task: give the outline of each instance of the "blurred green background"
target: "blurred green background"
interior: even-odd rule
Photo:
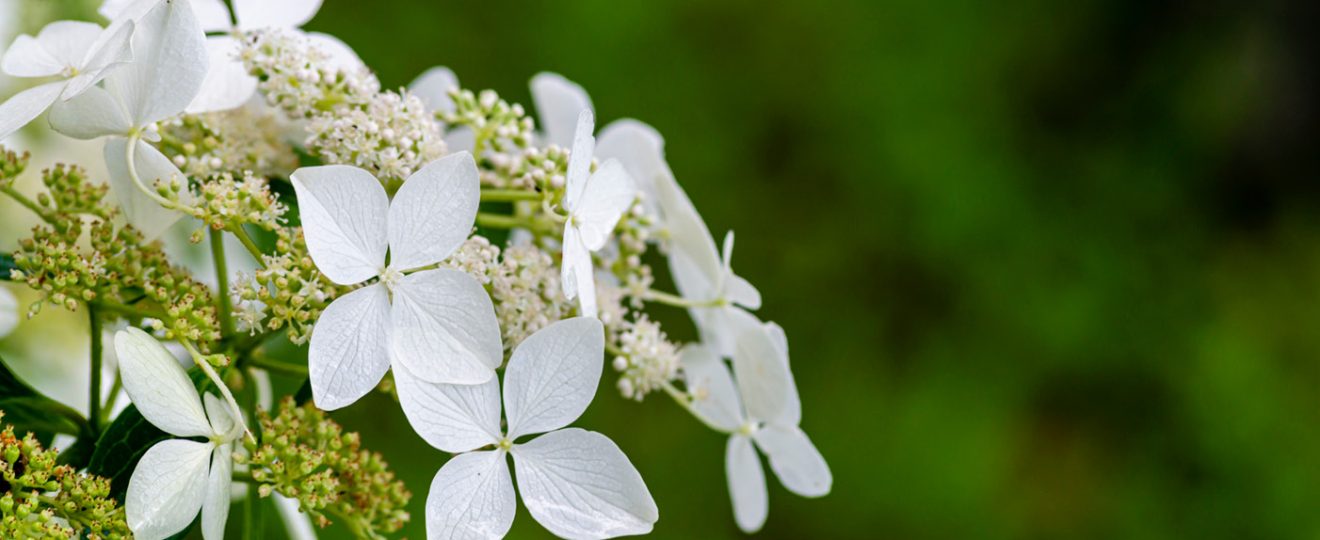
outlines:
[[[1317,183],[1315,3],[1045,2],[732,1],[578,2],[329,1],[308,29],[333,33],[353,46],[387,86],[399,87],[433,64],[450,66],[467,88],[493,88],[510,100],[530,104],[526,81],[539,70],[558,71],[590,91],[601,123],[628,116],[647,121],[666,136],[668,162],[717,235],[737,230],[736,268],[765,294],[760,316],[786,327],[804,406],[803,426],[834,469],[834,492],[816,501],[793,496],[769,476],[771,507],[763,538],[1318,538],[1320,529],[1320,189]],[[661,509],[656,538],[738,537],[723,479],[723,438],[702,428],[660,395],[636,405],[617,396],[607,381],[580,426],[607,433],[641,470]],[[393,404],[378,396],[334,415],[402,471],[415,496],[410,537],[423,538],[423,505],[431,476],[445,458],[412,434]],[[687,340],[695,334],[684,313],[659,312],[671,335]],[[521,508],[511,537],[547,536]]]

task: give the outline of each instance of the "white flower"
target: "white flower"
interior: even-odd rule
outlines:
[[[2,338],[10,333],[18,324],[20,319],[19,315],[17,298],[6,288],[0,286],[0,338]]]
[[[106,76],[103,87],[91,87],[73,99],[57,103],[51,110],[50,121],[53,128],[74,138],[87,139],[111,136],[104,149],[111,186],[128,220],[149,239],[159,236],[183,215],[163,207],[136,185],[130,173],[134,169],[146,188],[151,189],[151,181],[186,181],[185,177],[171,161],[152,146],[137,143],[137,138],[154,138],[153,124],[181,113],[201,88],[208,64],[202,31],[188,1],[160,0],[138,20],[132,39],[134,60]],[[133,169],[129,163],[129,151],[133,152]],[[130,146],[127,136],[135,143]]]
[[[726,474],[737,523],[744,532],[756,532],[764,524],[768,509],[768,498],[763,471],[753,446],[768,456],[772,470],[789,491],[805,497],[819,497],[828,494],[832,485],[832,475],[823,457],[800,428],[801,406],[789,366],[787,344],[782,330],[771,322],[741,333],[737,341],[737,350],[733,356],[736,384],[724,362],[709,349],[699,345],[688,346],[682,353],[682,362],[689,393],[693,396],[693,408],[710,423],[731,433],[726,449]]]
[[[331,410],[351,404],[371,389],[393,363],[430,382],[473,384],[489,381],[504,357],[492,301],[479,283],[463,271],[443,268],[423,270],[444,260],[460,246],[473,227],[479,199],[478,171],[470,154],[463,152],[429,163],[407,179],[391,201],[377,179],[363,169],[342,165],[301,168],[292,175],[308,250],[319,270],[337,284],[352,285],[378,277],[378,281],[334,300],[317,321],[310,340],[309,369],[315,403],[322,409]]]
[[[157,443],[145,453],[130,477],[125,506],[127,522],[137,538],[144,540],[166,538],[184,529],[201,510],[203,537],[209,540],[223,539],[230,500],[233,442],[243,430],[222,401],[209,393],[201,397],[180,364],[158,341],[139,329],[129,328],[117,333],[114,343],[124,388],[143,417],[162,430],[181,439],[171,439]],[[189,437],[206,437],[206,443],[182,439]]]
[[[455,74],[448,67],[436,66],[425,71],[408,85],[409,92],[421,99],[428,111],[449,113],[455,111],[455,105],[449,95],[449,90],[459,88],[459,82]],[[475,145],[475,134],[464,126],[452,129],[445,125],[445,141],[449,151],[472,151]]]
[[[426,506],[427,536],[432,540],[458,538],[498,538],[509,532],[517,505],[505,455],[513,455],[519,493],[532,516],[552,533],[565,538],[602,538],[650,533],[659,511],[638,471],[610,439],[596,432],[564,427],[576,420],[592,401],[601,377],[605,335],[599,320],[579,317],[555,323],[525,339],[514,352],[505,373],[503,402],[508,431],[501,430],[501,404],[499,382],[495,379],[481,385],[458,386],[426,383],[405,370],[395,371],[400,401],[414,429],[434,448],[457,454],[438,471],[432,483]],[[537,433],[546,433],[528,442],[515,443],[515,439]],[[491,444],[492,450],[476,450]]]
[[[604,247],[619,219],[637,197],[631,178],[618,160],[606,160],[593,174],[590,170],[595,141],[592,135],[594,118],[589,108],[579,113],[575,138],[567,169],[566,192],[563,204],[569,215],[564,231],[563,243],[562,284],[566,299],[580,298],[581,314],[594,318],[597,312],[594,269],[591,253]]]
[[[68,100],[80,94],[100,81],[113,69],[132,59],[130,41],[134,28],[134,23],[114,24],[105,30],[93,23],[74,21],[56,21],[44,27],[35,38],[28,35],[20,35],[5,52],[0,67],[8,75],[19,77],[60,77],[61,80],[34,87],[19,93],[0,105],[0,139],[4,139],[31,121],[59,100]]]
[[[555,145],[565,148],[576,142],[576,131],[582,111],[594,111],[589,96],[581,86],[556,73],[544,72],[535,75],[530,82],[531,93],[540,121],[541,133],[538,141],[543,145]]]

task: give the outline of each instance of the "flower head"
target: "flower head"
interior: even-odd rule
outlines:
[[[146,540],[165,538],[183,530],[201,510],[204,539],[215,540],[223,538],[230,499],[233,442],[242,433],[242,426],[221,400],[210,394],[201,397],[181,365],[158,341],[139,329],[129,328],[116,334],[115,347],[124,388],[143,417],[163,431],[180,438],[158,442],[145,453],[130,477],[125,504],[128,524],[138,538]],[[206,443],[183,439],[188,437],[206,437]]]
[[[562,284],[566,298],[580,298],[581,314],[595,318],[597,310],[592,252],[600,250],[606,245],[615,226],[636,197],[632,181],[623,167],[617,160],[607,160],[594,173],[590,171],[595,140],[592,135],[594,120],[590,110],[583,110],[578,117],[576,134],[568,166],[566,192],[563,204],[569,215],[564,228],[563,245]]]
[[[309,254],[321,272],[338,285],[354,285],[374,278],[378,281],[336,299],[325,310],[311,333],[309,368],[315,404],[329,411],[352,403],[374,387],[392,364],[406,366],[409,371],[430,382],[473,384],[489,381],[504,358],[492,301],[479,283],[465,272],[444,268],[425,270],[450,256],[468,236],[474,223],[479,196],[476,166],[470,154],[464,152],[433,161],[409,177],[391,201],[378,180],[364,170],[342,165],[301,168],[292,175]]]
[[[435,475],[427,503],[427,529],[429,538],[498,538],[507,533],[512,523],[517,503],[505,456],[512,455],[517,473],[517,488],[531,515],[554,534],[568,538],[604,538],[648,533],[659,516],[656,505],[639,473],[618,447],[605,435],[567,426],[582,414],[594,397],[603,367],[603,327],[597,319],[580,317],[554,323],[524,340],[512,354],[504,379],[503,408],[508,428],[501,429],[501,398],[498,380],[467,386],[426,383],[405,370],[396,374],[400,401],[415,430],[433,447],[456,454]],[[540,436],[527,442],[516,442],[518,438],[543,432]]]

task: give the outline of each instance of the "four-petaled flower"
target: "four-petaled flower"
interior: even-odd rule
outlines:
[[[632,180],[620,162],[616,160],[606,160],[594,173],[590,171],[595,142],[593,134],[594,122],[592,111],[587,109],[580,112],[574,141],[567,169],[566,190],[562,205],[568,213],[563,236],[562,287],[567,299],[579,298],[582,316],[596,317],[597,309],[593,262],[591,253],[605,247],[618,221],[637,197]]]
[[[133,59],[130,42],[134,29],[134,23],[113,24],[105,30],[93,23],[77,21],[56,21],[45,26],[36,37],[21,34],[6,51],[0,63],[0,70],[9,75],[17,77],[47,77],[56,76],[63,79],[34,87],[19,93],[0,105],[0,139],[4,139],[31,121],[58,101],[72,99],[95,85],[114,69]]]
[[[404,182],[391,202],[380,182],[368,172],[351,166],[337,165],[302,168],[291,174],[309,253],[320,271],[336,284],[354,285],[377,277],[377,282],[337,298],[325,309],[312,331],[308,361],[314,400],[319,408],[333,410],[353,403],[377,384],[393,363],[430,382],[477,384],[491,380],[504,358],[494,306],[484,288],[471,275],[453,269],[426,269],[444,260],[471,234],[479,199],[478,171],[471,155],[463,151],[425,165]]]
[[[532,516],[552,533],[565,538],[604,538],[648,533],[658,518],[658,509],[639,473],[612,440],[596,432],[564,427],[576,420],[593,400],[603,367],[604,333],[602,324],[594,318],[580,317],[553,323],[524,340],[514,351],[504,374],[503,410],[507,420],[507,432],[501,429],[501,399],[498,379],[479,385],[448,385],[427,383],[406,370],[395,371],[400,401],[414,429],[433,447],[457,454],[441,467],[433,480],[425,509],[428,539],[497,538],[507,533],[515,516],[516,498],[505,455],[513,455],[518,491]],[[515,442],[519,437],[539,433],[545,434],[526,442]]]
[[[832,475],[824,459],[800,427],[801,407],[789,365],[787,343],[782,330],[772,322],[743,331],[738,337],[733,362],[736,383],[723,361],[710,349],[701,345],[691,345],[682,350],[681,361],[693,408],[710,424],[731,434],[726,447],[726,474],[736,520],[740,528],[748,533],[758,531],[765,522],[768,509],[768,498],[763,471],[754,446],[767,455],[772,470],[788,490],[804,497],[820,497],[829,493],[832,483]]]
[[[155,339],[139,329],[131,327],[116,334],[114,344],[124,389],[141,415],[158,428],[179,438],[204,437],[206,442],[172,438],[155,444],[143,456],[129,479],[125,507],[127,523],[138,539],[151,540],[169,537],[187,527],[201,510],[203,537],[209,540],[223,539],[230,501],[233,442],[242,433],[242,428],[224,402],[208,393],[201,397],[179,362]]]

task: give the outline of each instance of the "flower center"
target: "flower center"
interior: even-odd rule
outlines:
[[[738,433],[742,435],[750,437],[759,430],[759,423],[751,421],[748,421],[738,428]]]
[[[510,450],[513,444],[511,440],[507,438],[501,438],[497,445],[501,449],[506,451]]]
[[[404,276],[402,272],[393,268],[386,268],[381,272],[380,277],[381,282],[392,295],[397,285],[400,283]]]

